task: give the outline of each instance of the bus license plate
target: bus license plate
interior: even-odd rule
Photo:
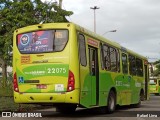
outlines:
[[[37,89],[47,89],[47,85],[43,84],[37,84]]]

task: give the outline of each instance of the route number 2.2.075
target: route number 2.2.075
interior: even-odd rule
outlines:
[[[49,68],[47,69],[49,74],[52,73],[66,73],[66,71],[67,73],[66,68]]]

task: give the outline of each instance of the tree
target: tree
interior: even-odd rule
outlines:
[[[12,44],[13,32],[18,28],[20,28],[26,26],[41,23],[39,22],[44,21],[44,23],[57,22],[68,22],[68,21],[65,17],[65,16],[69,16],[73,14],[73,12],[64,10],[59,7],[56,3],[46,2],[44,3],[40,1],[42,0],[1,0],[0,3],[0,64],[2,68],[2,75],[4,80],[6,80],[7,76],[6,72],[6,68],[8,64],[12,64],[10,62],[10,58],[9,53],[11,53],[12,49]],[[5,83],[4,81],[4,85],[5,87]]]

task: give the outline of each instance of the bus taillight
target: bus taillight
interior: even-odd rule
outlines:
[[[69,70],[68,83],[67,90],[68,92],[74,90],[75,88],[75,81],[74,74],[70,71]]]
[[[13,83],[14,87],[14,91],[17,92],[19,92],[18,84],[16,72],[14,75]]]

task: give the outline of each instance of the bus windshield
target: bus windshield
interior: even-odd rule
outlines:
[[[39,53],[50,52],[55,52],[62,51],[65,47],[67,43],[68,39],[68,30],[42,30],[40,31],[35,31],[26,33],[18,34],[17,37],[17,45],[20,52],[20,53],[25,54]]]
[[[152,85],[156,85],[157,84],[157,80],[150,80],[149,84]]]

